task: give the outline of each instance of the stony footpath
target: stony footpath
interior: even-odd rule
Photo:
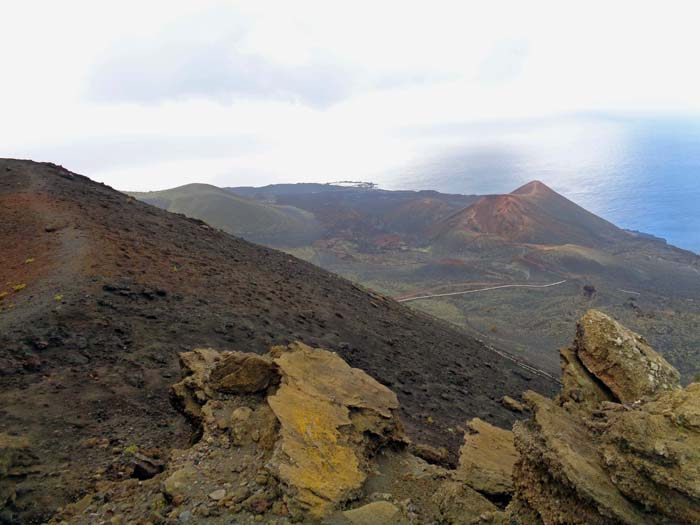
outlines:
[[[332,525],[448,524],[461,525],[648,525],[700,523],[700,383],[681,388],[678,373],[639,336],[600,312],[590,311],[579,321],[573,346],[561,350],[564,386],[554,400],[530,391],[524,395],[525,404],[508,397],[502,402],[513,410],[530,412],[530,419],[516,423],[511,433],[476,418],[466,423],[458,468],[448,469],[438,465],[447,452],[408,441],[398,417],[399,404],[393,392],[333,353],[299,343],[271,348],[265,355],[200,349],[181,354],[182,379],[172,387],[173,401],[195,425],[197,440],[190,448],[174,451],[164,464],[133,450],[133,479],[98,483],[96,491],[56,514],[51,524],[132,525],[262,523],[277,525],[291,522]],[[6,439],[2,444],[2,477],[32,464],[25,444]]]

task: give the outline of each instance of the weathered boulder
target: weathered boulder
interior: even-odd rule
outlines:
[[[0,433],[0,510],[9,507],[15,500],[17,482],[21,481],[29,472],[29,468],[36,462],[36,458],[31,451],[30,444],[27,438]]]
[[[413,450],[434,461],[442,455],[436,450],[407,444],[397,415],[398,401],[391,391],[331,352],[298,344],[273,348],[263,356],[203,349],[181,355],[184,377],[173,388],[174,401],[198,424],[197,442],[188,448],[174,451],[163,471],[148,479],[98,484],[98,496],[84,498],[55,517],[53,523],[68,522],[81,525],[111,521],[114,516],[123,516],[125,522],[181,522],[218,524],[256,520],[351,525],[355,523],[449,523],[453,525],[664,525],[700,522],[700,384],[681,389],[674,381],[675,375],[641,339],[603,315],[591,312],[581,321],[575,345],[561,351],[564,376],[562,392],[554,401],[532,392],[523,396],[532,417],[515,425],[512,433],[476,419],[469,422],[458,469],[450,470],[428,462],[409,452]],[[494,502],[504,503],[513,494],[506,511],[499,511]]]
[[[379,501],[370,503],[355,509],[343,512],[343,517],[346,518],[348,525],[399,525],[406,522],[402,519],[400,511],[395,505],[385,501]]]
[[[369,456],[379,447],[394,441],[403,441],[401,426],[394,413],[399,405],[395,394],[360,370],[352,368],[335,354],[296,343],[274,359],[281,377],[281,384],[276,393],[268,397],[268,402],[280,423],[280,438],[269,466],[283,483],[290,497],[288,504],[293,514],[307,515],[317,518],[327,515],[341,502],[351,498],[366,480]]]
[[[525,502],[527,507],[534,509],[545,524],[582,524],[597,525],[618,523],[633,524],[647,523],[643,514],[616,489],[601,460],[600,446],[579,412],[571,412],[539,394],[528,392],[526,399],[533,413],[532,420],[514,424],[515,445],[520,457],[514,470],[515,497]]]
[[[397,415],[399,406],[395,394],[362,371],[351,367],[331,352],[296,343],[285,347],[273,347],[265,356],[201,349],[181,354],[183,378],[173,386],[173,400],[196,424],[195,441],[190,447],[173,451],[163,472],[119,482],[100,481],[95,493],[65,508],[50,521],[55,524],[90,525],[94,523],[204,523],[297,522],[323,525],[444,523],[468,525],[481,516],[496,515],[498,508],[453,471],[430,463],[411,453],[411,449],[436,462],[446,462],[447,452],[418,444],[410,448]],[[507,433],[475,420],[472,425],[475,440],[496,439],[507,442]],[[502,478],[487,487],[506,483]]]
[[[447,523],[453,525],[471,525],[481,515],[485,513],[490,513],[496,510],[496,506],[478,492],[462,482],[449,480],[442,483],[434,493],[432,499],[437,505],[439,510],[438,519],[429,523]]]
[[[618,490],[628,498],[659,514],[679,522],[700,523],[700,384],[691,384],[685,389],[662,393],[657,399],[642,406],[620,411],[607,411],[607,426],[602,438],[602,453],[603,461]]]
[[[579,321],[575,345],[562,351],[563,383],[562,392],[555,401],[532,392],[524,395],[533,417],[514,426],[514,443],[519,456],[513,472],[515,495],[503,516],[503,523],[561,525],[619,525],[687,523],[700,523],[700,385],[691,385],[682,390],[678,384],[678,373],[641,338],[600,312],[590,311]]]
[[[562,372],[562,387],[559,398],[562,403],[569,401],[596,406],[603,401],[612,401],[616,398],[607,388],[588,371],[579,358],[576,347],[562,348],[560,353]]]
[[[663,391],[680,388],[680,374],[662,356],[655,352],[641,336],[627,329],[608,316],[598,311],[589,310],[578,323],[575,344],[576,354],[585,367],[614,394],[618,401],[625,403],[632,403],[646,396],[652,396]]]
[[[221,354],[214,349],[204,348],[180,353],[180,365],[183,375],[182,379],[171,387],[171,397],[174,403],[189,417],[195,420],[201,419],[201,408],[213,394],[209,386],[209,377],[214,366],[221,358]]]
[[[512,494],[513,490],[512,471],[518,456],[514,445],[512,432],[494,426],[476,417],[467,424],[468,430],[465,434],[464,444],[460,450],[459,466],[457,470],[456,477],[466,483],[477,491],[495,496]]]
[[[163,482],[163,493],[171,500],[179,498],[184,499],[191,490],[191,486],[197,477],[197,470],[193,465],[188,465],[169,474],[169,475]]]
[[[358,495],[371,467],[371,456],[380,448],[392,443],[405,443],[405,437],[396,413],[399,405],[395,394],[360,370],[352,368],[334,353],[296,343],[285,347],[274,347],[265,355],[199,349],[180,355],[184,378],[173,387],[173,396],[179,406],[202,425],[202,449],[207,443],[223,438],[223,444],[246,448],[258,456],[257,463],[276,479],[286,509],[296,519],[319,519],[332,513],[342,503]],[[182,476],[191,474],[193,465],[183,462],[180,469],[172,473],[164,484],[164,492],[170,498],[181,488],[178,483]],[[220,455],[218,466],[234,462],[227,449],[207,446],[207,456]],[[271,507],[271,501],[257,507]]]
[[[508,409],[514,412],[519,413],[525,412],[527,410],[526,406],[517,400],[511,397],[506,395],[501,398],[500,401],[501,404]]]
[[[238,352],[231,352],[224,355],[211,372],[212,389],[228,393],[252,393],[262,391],[279,379],[273,361],[268,357],[254,354]]]

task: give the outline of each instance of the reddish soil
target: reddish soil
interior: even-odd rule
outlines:
[[[240,240],[192,219],[162,211],[55,165],[0,159],[0,284],[6,292],[0,314],[0,431],[27,437],[38,460],[33,474],[16,480],[18,496],[15,506],[0,515],[0,523],[42,523],[56,508],[87,493],[98,479],[126,475],[114,464],[121,451],[133,445],[166,459],[170,448],[186,446],[192,431],[169,401],[169,386],[179,378],[178,353],[199,346],[263,353],[269,346],[297,340],[336,351],[353,366],[360,367],[398,393],[402,406],[402,419],[414,440],[449,448],[454,455],[462,439],[458,428],[475,415],[505,427],[515,418],[497,402],[505,393],[514,396],[529,388],[551,395],[557,386],[516,367],[455,328],[365,290],[345,280],[288,255]]]
[[[438,236],[461,230],[481,234],[493,235],[508,241],[524,243],[553,244],[575,243],[585,246],[596,246],[624,238],[629,238],[628,234],[606,221],[594,215],[555,192],[539,181],[534,181],[508,194],[484,196],[467,208],[456,213],[447,219],[434,230]]]

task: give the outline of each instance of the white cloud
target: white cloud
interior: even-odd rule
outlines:
[[[107,3],[69,0],[62,2],[8,2],[3,8],[3,30],[0,34],[0,119],[0,155],[53,160],[120,188],[153,189],[195,179],[233,185],[280,181],[370,178],[439,150],[464,123],[495,119],[522,119],[585,111],[697,113],[700,109],[700,77],[695,55],[700,46],[696,2],[592,1],[585,2],[539,1],[413,1],[353,2],[315,1],[275,2],[163,1]]]

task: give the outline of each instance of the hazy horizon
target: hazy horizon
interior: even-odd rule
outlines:
[[[692,204],[698,193],[694,170],[700,166],[700,74],[693,66],[700,39],[695,27],[696,3],[676,0],[660,6],[629,1],[565,4],[551,0],[478,2],[357,2],[347,5],[319,1],[281,2],[165,1],[100,4],[79,0],[42,6],[41,18],[32,4],[14,4],[4,9],[4,30],[0,36],[0,51],[7,73],[0,84],[0,108],[6,125],[0,128],[0,156],[54,162],[122,190],[147,191],[200,182],[223,186],[367,179],[390,189],[430,189],[468,193],[503,193],[535,177],[608,219],[700,250],[700,214]],[[640,213],[640,206],[653,206],[652,218]]]
[[[693,66],[700,39],[694,24],[697,9],[692,2],[670,2],[662,8],[628,1],[565,5],[557,1],[437,2],[358,2],[348,5],[323,2],[225,2],[212,0],[106,4],[78,1],[43,5],[40,18],[32,4],[14,4],[5,8],[0,50],[7,73],[0,85],[0,106],[4,119],[0,156],[56,162],[116,187],[137,191],[170,187],[197,180],[223,186],[346,179],[379,179],[426,162],[458,142],[468,127],[520,123],[525,127],[543,120],[604,113],[632,117],[680,117],[700,120],[700,75]]]

